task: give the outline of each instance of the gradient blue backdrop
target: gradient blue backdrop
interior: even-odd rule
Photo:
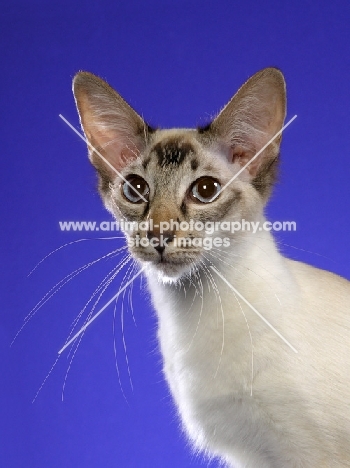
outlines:
[[[67,352],[60,359],[32,405],[32,400],[44,380],[69,332],[69,326],[99,282],[114,265],[115,260],[102,261],[84,272],[56,294],[27,325],[10,349],[10,343],[30,309],[57,282],[71,271],[121,245],[121,241],[87,241],[68,246],[47,259],[30,277],[26,276],[41,258],[62,244],[95,235],[59,232],[59,220],[108,220],[95,189],[95,175],[87,160],[85,144],[57,117],[60,112],[78,127],[78,120],[71,92],[71,79],[78,70],[88,70],[106,79],[152,124],[162,126],[192,126],[203,123],[221,107],[250,75],[267,66],[278,66],[285,73],[288,89],[288,117],[298,114],[297,120],[286,130],[283,140],[280,182],[268,207],[270,220],[296,220],[298,232],[278,234],[281,250],[290,256],[350,277],[348,239],[349,222],[350,74],[350,4],[348,0],[318,1],[230,1],[168,0],[79,2],[75,1],[10,1],[1,7],[1,185],[2,193],[1,236],[2,240],[1,283],[2,292],[0,329],[1,365],[0,465],[7,468],[134,467],[175,467],[218,466],[192,454],[180,429],[178,420],[161,373],[160,357],[156,342],[156,321],[146,294],[141,292],[138,281],[134,288],[135,326],[130,312],[125,311],[124,331],[133,386],[131,390],[123,349],[119,305],[115,327],[120,378],[128,403],[121,392],[115,367],[113,347],[113,308],[109,308],[86,333],[68,374],[63,403],[61,393],[69,361]],[[118,288],[118,279],[105,295],[106,302]]]

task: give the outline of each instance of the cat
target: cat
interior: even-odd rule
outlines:
[[[270,232],[245,230],[233,233],[222,227],[229,222],[264,222],[264,208],[269,198],[277,173],[282,128],[286,113],[286,89],[282,72],[274,68],[266,68],[249,79],[210,124],[196,129],[153,129],[103,80],[88,72],[80,72],[74,77],[73,90],[82,127],[88,142],[90,160],[98,172],[99,190],[105,206],[119,221],[128,221],[124,230],[130,252],[144,269],[158,321],[158,334],[165,376],[184,428],[195,449],[220,460],[228,466],[252,468],[327,467],[350,467],[350,313],[350,283],[337,275],[285,258],[280,254]],[[200,227],[209,224],[215,227],[209,233]]]

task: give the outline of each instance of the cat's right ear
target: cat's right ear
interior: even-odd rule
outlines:
[[[89,156],[92,163],[98,171],[104,183],[108,183],[114,180],[116,176],[126,165],[139,156],[147,141],[150,128],[138,114],[122,99],[120,95],[103,80],[89,72],[79,72],[73,79],[73,91],[82,127],[89,144]]]

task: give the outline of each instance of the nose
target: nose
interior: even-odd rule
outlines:
[[[147,234],[147,238],[151,241],[154,248],[158,253],[162,256],[163,253],[167,244],[173,241],[175,235],[174,231],[166,231],[162,233],[160,233],[160,231],[153,230],[155,231],[148,231]]]

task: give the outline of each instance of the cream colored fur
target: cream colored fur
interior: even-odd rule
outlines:
[[[191,288],[189,284],[180,289],[171,284],[161,284],[150,271],[148,278],[153,299],[159,318],[159,336],[164,362],[165,373],[186,429],[197,447],[221,456],[233,466],[250,468],[329,467],[350,467],[350,401],[349,348],[350,326],[349,312],[350,294],[349,283],[336,275],[285,259],[279,253],[270,234],[266,233],[258,238],[248,239],[247,257],[235,260],[235,268],[211,257],[212,262],[231,284],[299,351],[297,355],[284,343],[217,277],[213,274],[220,298],[208,289],[206,279],[201,274],[203,286],[196,285],[204,297],[197,296],[192,304]],[[254,355],[253,378],[251,382],[251,341],[246,319],[252,336]]]
[[[162,255],[152,247],[130,247],[131,254],[142,264],[147,266],[146,272],[154,306],[159,319],[158,335],[164,363],[164,371],[184,429],[196,449],[219,458],[233,468],[350,468],[350,283],[340,277],[285,258],[280,254],[270,233],[245,231],[229,235],[230,247],[211,250],[180,248],[170,242]],[[245,84],[206,130],[152,130],[105,82],[88,73],[78,74],[74,82],[74,90],[83,128],[88,139],[117,170],[117,175],[105,167],[93,149],[89,156],[100,173],[100,191],[106,207],[119,219],[142,221],[152,219],[159,221],[201,219],[212,221],[264,221],[263,209],[274,179],[280,139],[276,140],[212,202],[203,204],[190,197],[191,188],[199,177],[210,176],[224,186],[282,126],[285,114],[285,90],[283,76],[277,69],[267,69],[258,73]],[[146,202],[131,203],[123,193],[124,179],[134,174],[146,182],[149,189]],[[161,163],[163,148],[174,148],[175,143],[181,148],[191,148],[182,163]],[[296,354],[225,282],[231,284],[296,350]],[[137,236],[154,238],[159,234],[128,231],[125,235],[130,242]],[[219,229],[210,236],[224,238],[229,234]],[[184,238],[190,235],[180,229],[173,233]],[[191,235],[200,238],[204,233],[194,230]]]

